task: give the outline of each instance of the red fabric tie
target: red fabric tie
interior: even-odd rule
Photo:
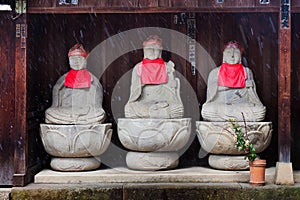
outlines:
[[[82,69],[84,70],[75,70],[71,69],[67,74],[65,78],[64,86],[66,86],[70,88],[89,88],[91,85],[91,76],[88,70]]]
[[[143,59],[142,64],[141,70],[141,74],[140,78],[142,83],[145,84],[158,84],[167,83],[168,81],[168,77],[167,72],[166,65],[163,59],[161,58],[153,60],[146,59]]]
[[[246,73],[242,64],[233,64],[223,63],[220,67],[219,71],[218,80],[218,85],[221,86],[229,87],[234,88],[244,88],[245,86],[245,81],[247,77]]]

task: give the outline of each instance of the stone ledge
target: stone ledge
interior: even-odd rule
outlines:
[[[107,169],[103,169],[94,171],[84,172],[60,172],[46,169],[37,174],[35,177],[34,183],[57,183],[61,184],[72,183],[178,183],[182,182],[197,183],[249,183],[249,171],[231,171],[215,170],[210,168],[202,167],[191,167],[172,170],[144,172],[146,171],[138,171],[130,170],[126,168],[121,167],[119,168]],[[266,169],[266,184],[274,183],[275,169],[274,167]]]
[[[11,200],[34,199],[42,200],[44,199],[51,200],[62,199],[66,200],[77,199],[100,199],[129,200],[127,199],[137,200],[144,199],[142,200],[155,199],[159,200],[166,199],[178,200],[187,199],[185,200],[194,199],[221,200],[229,200],[252,199],[267,200],[296,199],[300,199],[300,184],[296,184],[293,186],[280,186],[272,184],[268,184],[265,186],[252,186],[247,183],[121,183],[104,184],[97,183],[93,184],[31,184],[25,187],[13,188],[11,192]]]
[[[10,197],[11,188],[0,188],[0,200],[9,200],[10,199],[9,195]]]
[[[83,199],[122,199],[123,193],[122,185],[118,185],[114,184],[115,185],[101,184],[94,185],[70,184],[30,184],[24,187],[13,188],[11,192],[11,200],[23,200],[27,199],[40,200],[55,200],[60,199],[64,200]]]

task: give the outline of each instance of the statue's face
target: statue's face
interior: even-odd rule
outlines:
[[[226,48],[223,53],[223,63],[234,64],[241,63],[241,53],[239,49],[238,48],[234,48],[231,47],[227,48]]]
[[[147,46],[143,48],[144,54],[144,58],[146,58],[150,60],[154,60],[158,58],[161,58],[162,50],[160,46],[158,45],[150,45],[148,46]]]
[[[82,56],[70,56],[69,59],[69,63],[71,68],[75,70],[78,70],[85,69],[87,64],[86,58]]]

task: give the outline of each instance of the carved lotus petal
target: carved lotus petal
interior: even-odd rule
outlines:
[[[197,121],[196,123],[197,135],[202,148],[206,151],[210,153],[217,154],[224,154],[239,155],[244,153],[237,150],[234,139],[232,134],[234,134],[230,129],[231,126],[229,122],[215,122]],[[272,122],[247,122],[247,132],[250,140],[254,145],[256,149],[256,153],[260,153],[270,144],[272,133]],[[242,122],[240,126],[244,126]]]
[[[61,125],[45,124],[41,124],[41,129],[40,133],[45,149],[50,155],[58,157],[82,157],[97,156],[103,153],[109,145],[112,133],[111,124],[84,125]]]
[[[137,151],[147,151],[145,152],[154,151],[176,151],[180,149],[186,145],[190,137],[191,131],[191,119],[127,119],[123,118],[118,120],[118,135],[121,142],[126,148]]]

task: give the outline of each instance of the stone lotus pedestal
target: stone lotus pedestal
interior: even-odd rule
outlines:
[[[50,163],[51,167],[55,170],[64,171],[81,171],[92,170],[97,168],[101,165],[100,158],[96,157],[105,152],[110,143],[112,133],[111,124],[104,124],[82,125],[63,125],[45,124],[41,124],[40,127],[41,128],[40,133],[42,140],[44,146],[47,153],[53,156]]]
[[[191,118],[175,119],[136,119],[122,118],[118,120],[118,136],[123,146],[133,151],[128,152],[126,158],[127,166],[132,169],[139,170],[156,170],[177,168],[179,161],[179,156],[178,151],[184,147],[188,143],[191,133]]]
[[[243,153],[236,148],[234,139],[233,135],[234,133],[231,128],[231,122],[217,122],[197,121],[196,123],[197,135],[202,148],[207,152],[212,154],[209,157],[209,165],[213,168],[227,170],[241,170],[248,169],[249,165],[248,161],[244,159]],[[272,122],[246,122],[247,128],[247,133],[251,142],[253,143],[257,153],[264,151],[270,143],[272,134]],[[238,122],[242,128],[244,126],[244,122]]]

